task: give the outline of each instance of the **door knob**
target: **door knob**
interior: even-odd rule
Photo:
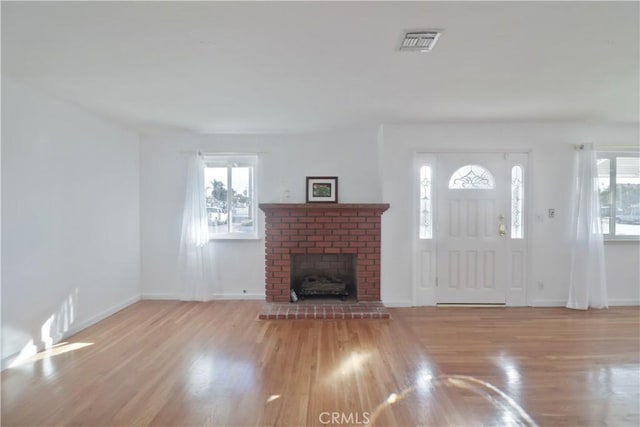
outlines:
[[[506,226],[504,222],[505,218],[503,215],[500,215],[499,218],[499,226],[498,228],[499,236],[502,237],[506,236],[507,232],[507,230]]]

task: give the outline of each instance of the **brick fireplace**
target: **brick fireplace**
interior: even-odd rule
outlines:
[[[292,256],[317,254],[324,255],[347,254],[353,256],[355,275],[355,293],[358,301],[380,301],[381,214],[389,208],[389,204],[262,204],[258,205],[266,214],[266,253],[265,257],[266,279],[266,302],[289,302],[292,283]]]

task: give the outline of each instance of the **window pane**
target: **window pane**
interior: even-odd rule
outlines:
[[[600,208],[602,228],[602,234],[610,234],[611,206],[611,199],[612,199],[610,183],[610,167],[611,163],[610,159],[598,159],[597,164]]]
[[[226,167],[207,167],[205,170],[205,186],[207,213],[209,228],[209,232],[213,234],[228,232],[228,221],[227,198],[228,179]]]
[[[520,166],[514,166],[512,169],[511,194],[511,238],[516,239],[523,239],[523,168]]]
[[[231,221],[231,232],[254,233],[254,210],[252,204],[253,193],[252,182],[252,167],[232,167],[232,198]]]
[[[618,157],[616,160],[616,218],[616,235],[640,235],[640,157]]]
[[[420,239],[432,239],[432,206],[431,199],[432,201],[431,190],[431,168],[428,166],[422,166],[420,170]]]
[[[483,167],[478,165],[465,165],[454,172],[450,178],[448,189],[491,189],[495,188],[495,181],[491,173]]]

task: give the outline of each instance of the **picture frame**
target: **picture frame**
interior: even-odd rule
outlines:
[[[338,177],[306,177],[306,203],[338,203]]]

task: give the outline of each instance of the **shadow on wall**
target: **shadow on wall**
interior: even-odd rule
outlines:
[[[59,306],[57,310],[48,317],[42,324],[40,328],[40,337],[33,336],[24,346],[21,351],[3,360],[2,369],[15,367],[32,360],[37,353],[44,350],[49,350],[53,348],[55,344],[61,341],[74,323],[77,315],[78,293],[78,288],[69,294]]]

